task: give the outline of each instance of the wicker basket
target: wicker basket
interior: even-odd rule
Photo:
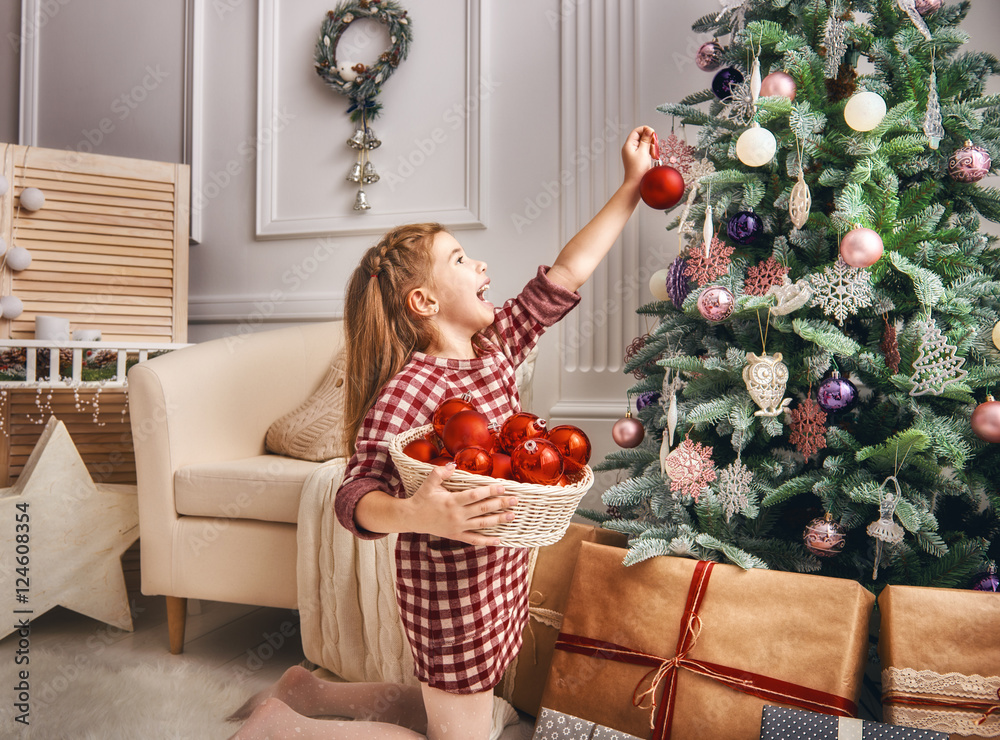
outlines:
[[[563,537],[580,501],[594,483],[593,471],[586,465],[576,481],[567,486],[542,486],[472,474],[458,469],[442,484],[447,490],[456,491],[498,483],[504,484],[505,492],[517,496],[514,521],[477,530],[486,535],[499,537],[501,547],[539,547],[553,544]],[[413,495],[433,468],[431,464],[418,461],[404,454],[402,450],[410,441],[426,435],[434,429],[431,425],[425,425],[394,436],[389,442],[389,451],[408,495]]]

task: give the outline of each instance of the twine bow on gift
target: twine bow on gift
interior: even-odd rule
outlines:
[[[654,731],[652,737],[658,740],[667,740],[671,734],[679,668],[702,675],[738,691],[766,700],[833,715],[851,717],[857,713],[857,706],[849,699],[747,671],[691,658],[690,654],[701,636],[703,627],[698,611],[707,589],[714,562],[697,561],[683,615],[677,646],[673,657],[667,658],[638,651],[614,643],[561,632],[555,644],[556,649],[651,668],[641,678],[633,692],[633,705],[640,709],[648,695],[651,703],[650,726]],[[662,702],[655,701],[662,684]],[[649,688],[639,693],[648,680]]]

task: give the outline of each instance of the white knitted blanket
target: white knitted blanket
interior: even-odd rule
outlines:
[[[394,534],[378,540],[360,540],[341,526],[334,513],[334,496],[343,478],[346,459],[337,458],[319,466],[305,481],[300,500],[297,535],[297,562],[298,600],[304,653],[307,659],[350,682],[387,682],[416,685],[412,657],[399,614],[395,594]],[[499,738],[505,726],[519,721],[516,710],[500,697],[495,697],[491,740]]]

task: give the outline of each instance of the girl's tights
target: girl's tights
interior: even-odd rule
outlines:
[[[419,687],[380,683],[335,683],[318,678],[302,667],[289,668],[274,686],[255,695],[231,716],[230,720],[247,722],[230,740],[281,740],[292,737],[298,740],[354,738],[397,740],[413,740],[417,738],[488,738],[492,716],[492,694],[453,695],[424,685]],[[343,717],[358,720],[348,722],[312,718],[323,716]]]

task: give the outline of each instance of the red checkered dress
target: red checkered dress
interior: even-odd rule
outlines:
[[[475,693],[493,689],[518,652],[528,607],[528,549],[475,546],[426,534],[401,533],[396,544],[397,597],[403,624],[410,642],[418,680],[451,693]],[[433,412],[445,398],[471,393],[473,406],[497,422],[520,410],[514,370],[536,343],[543,331],[563,317],[579,300],[579,295],[549,281],[544,266],[519,295],[496,310],[494,326],[505,345],[501,350],[469,360],[437,358],[417,351],[403,370],[390,381],[366,417],[356,440],[356,453],[349,462],[344,481],[336,496],[335,509],[341,524],[361,538],[374,539],[384,536],[359,529],[354,521],[354,511],[361,496],[377,488],[403,498],[406,494],[387,450],[390,436],[429,422]]]

